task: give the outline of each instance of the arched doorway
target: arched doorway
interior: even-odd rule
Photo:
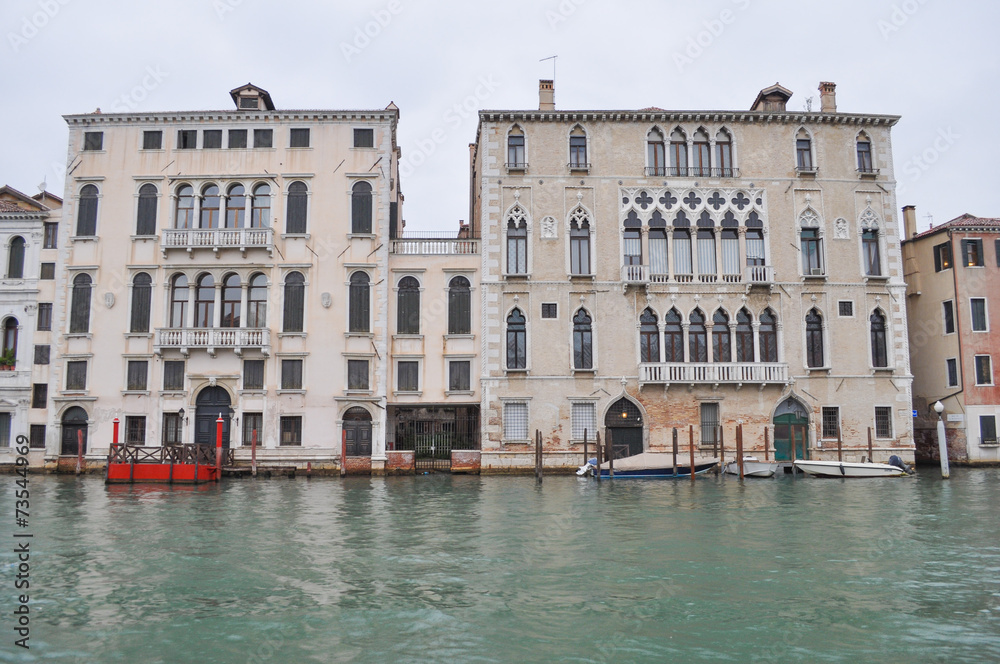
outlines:
[[[83,454],[87,452],[88,416],[83,408],[75,406],[68,409],[63,415],[61,421],[62,436],[60,455],[77,456],[79,452],[78,448],[80,440],[80,436],[82,432]]]
[[[346,437],[346,456],[350,457],[359,456],[372,456],[372,419],[368,411],[360,407],[353,407],[346,412],[343,419],[343,426]]]
[[[624,397],[613,404],[607,412],[605,419],[606,437],[610,442],[614,453],[614,458],[621,458],[639,454],[644,451],[643,440],[643,421],[642,414],[637,405],[632,401]]]
[[[223,427],[222,444],[224,448],[230,448],[230,425],[233,412],[230,397],[227,391],[220,387],[216,386],[206,388],[199,393],[196,400],[196,407],[195,444],[215,446],[216,441],[216,421],[221,414],[223,420]]]
[[[789,397],[776,407],[773,419],[774,429],[775,461],[790,461],[796,459],[808,459],[809,439],[809,418],[808,411],[802,403],[793,397]]]

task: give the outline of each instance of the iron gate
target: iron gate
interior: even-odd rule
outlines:
[[[396,438],[396,449],[414,451],[416,471],[439,470],[448,471],[451,467],[451,450],[478,450],[478,416],[473,423],[462,417],[450,420],[411,420],[397,423]]]

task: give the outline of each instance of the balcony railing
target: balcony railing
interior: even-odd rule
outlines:
[[[154,350],[158,355],[165,349],[177,349],[186,355],[190,349],[205,349],[213,356],[217,349],[233,349],[238,355],[245,349],[259,350],[268,355],[270,348],[270,330],[266,328],[158,328],[156,332]]]
[[[574,161],[567,164],[570,171],[587,171],[589,172],[591,165],[589,162],[580,162]]]
[[[783,384],[788,382],[788,365],[784,363],[721,363],[717,364],[699,363],[642,363],[639,368],[639,384],[713,384],[717,383],[736,384]]]
[[[676,283],[692,283],[696,281],[702,283],[717,283],[738,284],[746,282],[752,284],[769,284],[773,282],[773,267],[768,265],[762,266],[747,266],[745,275],[736,273],[706,274],[676,273],[672,275],[664,273],[653,273],[649,265],[626,265],[621,267],[621,280],[626,284],[636,285]]]
[[[528,162],[509,162],[505,164],[505,166],[507,171],[510,172],[522,171],[526,172],[528,169]]]
[[[746,267],[746,279],[749,284],[770,284],[774,282],[773,273],[773,266],[767,265],[754,265]]]
[[[880,172],[880,169],[869,167],[857,168],[857,172],[860,177],[866,177],[873,178],[878,176]]]
[[[245,253],[247,249],[256,248],[266,249],[270,254],[273,249],[274,233],[272,228],[226,228],[204,229],[164,229],[161,246],[164,256],[169,249],[183,249],[190,252],[196,249],[211,249],[216,252],[222,249],[237,249]]]
[[[701,177],[724,178],[740,178],[740,170],[737,168],[725,167],[663,167],[645,167],[645,176],[650,177]]]
[[[479,253],[479,246],[480,240],[476,238],[427,238],[393,239],[390,243],[390,253],[400,255],[475,255]]]

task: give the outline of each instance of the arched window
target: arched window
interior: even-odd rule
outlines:
[[[634,265],[639,266],[643,264],[642,247],[642,223],[634,213],[630,213],[624,222],[623,235],[623,265],[628,266]],[[641,272],[629,270],[628,274],[638,276]]]
[[[139,192],[136,227],[136,235],[143,236],[156,235],[156,217],[158,197],[158,191],[155,185],[148,183],[139,188]]]
[[[130,333],[148,333],[150,329],[152,279],[148,273],[139,273],[134,276],[132,283]]]
[[[679,363],[684,361],[683,332],[681,315],[677,310],[672,308],[664,317],[664,362],[671,363]]]
[[[719,176],[724,177],[734,177],[732,145],[732,138],[726,129],[720,129],[717,133],[716,137],[715,154],[715,161]]]
[[[857,138],[856,148],[858,169],[860,173],[874,173],[870,138],[862,131]]]
[[[267,279],[264,274],[258,273],[250,277],[248,292],[248,308],[247,327],[252,328],[262,328],[267,326]]]
[[[688,331],[689,343],[689,362],[708,362],[707,332],[705,322],[705,316],[700,310],[696,309],[689,315],[689,327]]]
[[[349,324],[349,332],[367,333],[370,329],[370,280],[367,274],[363,272],[355,272],[350,279]]]
[[[91,237],[96,235],[96,228],[98,209],[98,197],[99,193],[98,189],[95,185],[89,184],[81,188],[78,206],[77,228],[76,235],[82,237]]]
[[[507,220],[507,274],[527,274],[527,229],[526,216],[521,206],[516,206],[512,211]]]
[[[737,323],[735,336],[736,346],[736,362],[754,362],[754,345],[752,323],[752,315],[744,308],[737,313],[736,321]]]
[[[796,136],[796,169],[802,171],[811,171],[815,170],[812,153],[812,146],[811,137],[804,128],[799,130]]]
[[[283,332],[304,332],[304,277],[300,272],[294,271],[286,274],[284,285]]]
[[[714,362],[723,363],[732,361],[731,348],[731,341],[728,316],[722,309],[718,309],[713,316],[713,328],[712,332],[713,346],[713,358]]]
[[[879,368],[884,368],[888,366],[887,342],[886,337],[886,323],[885,318],[877,308],[871,315],[870,320],[870,328],[872,359],[872,366]]]
[[[246,200],[245,189],[242,185],[238,184],[229,187],[226,203],[226,217],[225,228],[243,228],[245,223]]]
[[[590,229],[589,220],[585,214],[575,214],[570,222],[570,243],[571,275],[591,275],[590,254]]]
[[[515,308],[507,318],[507,361],[506,365],[508,370],[518,370],[526,368],[526,319],[519,309]]]
[[[577,125],[570,133],[570,169],[589,169],[587,153],[587,136],[585,131],[581,126]]]
[[[372,234],[372,209],[373,201],[372,186],[368,182],[360,181],[352,187],[352,233],[357,234]]]
[[[807,207],[799,216],[800,232],[800,246],[802,258],[802,267],[804,276],[820,276],[824,274],[823,246],[823,240],[820,230],[820,217],[811,207]]]
[[[656,363],[660,361],[659,344],[659,332],[657,324],[657,316],[651,309],[647,308],[642,313],[640,317],[640,359],[642,363]]]
[[[22,279],[24,274],[25,245],[25,241],[21,236],[16,236],[11,239],[9,249],[7,279]]]
[[[766,265],[766,261],[763,230],[763,224],[756,212],[752,212],[749,216],[746,223],[746,260],[748,266],[762,266]]]
[[[220,326],[226,328],[240,328],[241,314],[242,286],[240,278],[236,273],[231,273],[224,278],[222,284],[222,296],[221,301],[222,309]]]
[[[584,309],[580,309],[573,318],[573,334],[574,368],[580,370],[593,369],[593,346],[592,319]]]
[[[674,268],[674,277],[681,282],[690,282],[693,278],[692,241],[690,229],[690,222],[681,211],[673,223],[674,228],[672,236]]]
[[[397,334],[420,334],[420,289],[418,280],[411,276],[403,277],[398,283],[397,302]]]
[[[684,132],[678,127],[671,132],[670,139],[670,175],[675,176],[688,176],[688,171],[687,138]]]
[[[773,363],[778,362],[778,354],[777,331],[776,317],[770,309],[766,309],[760,316],[759,335],[759,341],[760,361]],[[820,350],[822,354],[822,343],[820,343]]]
[[[15,317],[8,317],[5,321],[3,327],[3,339],[2,356],[11,360],[16,360],[17,349],[18,327],[19,323]],[[10,364],[11,368],[16,365]]]
[[[214,229],[219,227],[219,220],[221,200],[219,187],[213,184],[204,187],[202,191],[200,228],[205,229]]]
[[[288,190],[286,222],[286,233],[293,234],[305,234],[307,230],[308,192],[307,186],[303,182],[297,181],[290,184]]]
[[[693,161],[694,171],[693,175],[697,177],[709,177],[711,174],[711,158],[709,137],[707,133],[704,129],[700,129],[694,134],[693,141]]]
[[[818,311],[814,308],[809,311],[806,317],[806,340],[807,366],[811,368],[818,368],[824,366],[823,330],[823,323],[822,318]]]
[[[189,229],[194,227],[195,201],[193,188],[189,185],[184,185],[178,188],[177,193],[175,219],[175,228],[180,229]]]
[[[70,333],[88,333],[91,303],[92,279],[88,274],[78,274],[73,280],[70,326]]]
[[[717,278],[716,245],[715,239],[714,224],[706,212],[704,218],[698,221],[697,237],[698,267],[699,279],[703,282],[714,282]]]
[[[251,228],[266,228],[270,227],[270,213],[271,201],[270,186],[266,184],[259,184],[253,188],[252,205]]]
[[[651,280],[661,282],[666,281],[669,273],[669,249],[666,222],[657,210],[650,219],[648,232],[650,275]]]
[[[525,149],[525,138],[523,130],[519,126],[515,125],[508,133],[507,156],[507,168],[520,170],[526,168]]]
[[[661,177],[666,175],[666,154],[664,137],[662,133],[659,129],[654,127],[647,135],[647,163],[646,176],[652,176]]]
[[[170,327],[175,328],[181,328],[185,327],[187,309],[189,297],[189,289],[188,280],[186,276],[182,274],[178,274],[173,277],[171,285],[170,306]]]
[[[201,328],[209,328],[214,326],[214,317],[215,289],[214,278],[209,274],[204,274],[198,280],[196,284],[195,295],[195,312],[194,327]]]
[[[449,283],[449,334],[469,334],[471,330],[471,286],[469,280],[462,276],[456,276]]]

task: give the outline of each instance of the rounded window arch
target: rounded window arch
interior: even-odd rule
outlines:
[[[10,241],[8,253],[8,260],[7,279],[22,279],[24,275],[25,249],[25,241],[23,237],[19,236],[14,236]]]
[[[269,184],[262,183],[257,185],[253,188],[251,228],[266,228],[270,227],[271,189]]]
[[[812,138],[810,133],[802,126],[796,134],[796,168],[800,171],[815,171],[815,163],[812,148]]]
[[[175,221],[174,225],[176,229],[187,229],[194,228],[195,222],[195,203],[194,190],[192,186],[188,184],[183,184],[176,191]]]
[[[130,333],[148,333],[150,329],[152,285],[152,278],[148,273],[140,272],[135,275],[132,280],[130,329]]]
[[[807,313],[805,320],[806,326],[806,361],[808,368],[820,368],[824,366],[823,317],[815,307]],[[763,314],[762,316],[762,327],[763,325]]]
[[[574,369],[581,370],[589,370],[593,368],[593,337],[592,318],[584,308],[580,308],[573,317],[573,333]]]
[[[156,234],[156,224],[158,196],[159,192],[156,186],[150,183],[146,183],[141,186],[139,190],[136,224],[136,235],[145,236],[151,236]]]
[[[872,366],[878,368],[884,368],[888,367],[888,356],[886,319],[880,309],[875,309],[870,316],[870,336],[872,360]]]
[[[349,295],[349,331],[357,333],[370,333],[370,276],[365,272],[359,271],[352,274],[350,278]]]
[[[214,229],[219,227],[221,199],[220,190],[218,186],[214,184],[207,184],[202,188],[201,197],[201,211],[200,228],[205,229]]]
[[[655,313],[651,308],[647,307],[642,313],[639,320],[640,326],[640,361],[643,363],[656,363],[660,362],[658,319]]]
[[[291,271],[284,278],[283,332],[304,332],[304,323],[305,279],[302,273],[297,271]]]
[[[448,334],[471,334],[471,284],[465,276],[454,276],[449,283],[448,305],[449,307]]]
[[[86,184],[80,191],[78,204],[77,227],[76,235],[82,237],[91,237],[96,235],[96,228],[98,212],[98,207],[99,191],[96,185],[90,184]]]
[[[526,320],[520,309],[515,307],[506,318],[507,327],[506,332],[506,365],[508,370],[522,370],[527,368],[527,353]]]
[[[676,176],[688,176],[688,163],[687,136],[683,129],[678,126],[673,129],[670,135],[669,158],[669,166],[670,170],[669,175]]]
[[[70,326],[70,333],[88,333],[89,329],[92,289],[92,279],[89,274],[81,273],[74,278],[72,290]]]
[[[722,177],[734,177],[733,141],[732,136],[727,128],[723,127],[718,130],[715,139],[715,167],[718,171],[718,175]]]
[[[221,304],[222,307],[220,325],[225,328],[240,328],[241,318],[242,284],[239,275],[235,273],[230,273],[224,277],[222,281]]]
[[[227,192],[226,203],[226,213],[225,228],[242,228],[245,224],[246,198],[246,191],[242,184],[235,184],[230,186]]]
[[[15,317],[11,316],[5,319],[3,323],[3,331],[2,354],[5,363],[9,362],[8,366],[13,368],[16,360],[19,322]]]
[[[268,297],[267,278],[263,273],[256,273],[250,277],[248,291],[247,304],[248,308],[247,317],[247,327],[252,328],[264,328],[267,324],[267,301]]]
[[[711,175],[711,162],[710,141],[708,133],[704,127],[700,127],[693,135],[693,158],[694,176],[707,177]]]
[[[647,134],[647,176],[666,176],[666,144],[664,134],[658,127],[653,126]]]
[[[411,276],[405,276],[398,281],[397,288],[397,334],[420,334],[420,285],[417,279]]]
[[[365,181],[359,181],[352,186],[352,233],[357,234],[372,234],[373,204],[373,194],[372,185]]]
[[[290,184],[288,188],[286,219],[286,233],[293,234],[305,234],[307,231],[308,193],[308,187],[303,181],[295,181]]]
[[[731,339],[729,327],[729,316],[722,308],[718,308],[713,315],[712,339],[713,351],[713,361],[719,363],[727,363],[732,361],[731,346]]]
[[[187,276],[184,274],[175,274],[172,278],[170,284],[170,301],[169,322],[170,328],[185,328],[187,319],[187,312],[189,297],[189,285]]]
[[[215,282],[214,277],[210,274],[206,273],[201,275],[196,282],[195,295],[195,310],[194,327],[201,328],[209,328],[214,326],[215,294]]]

